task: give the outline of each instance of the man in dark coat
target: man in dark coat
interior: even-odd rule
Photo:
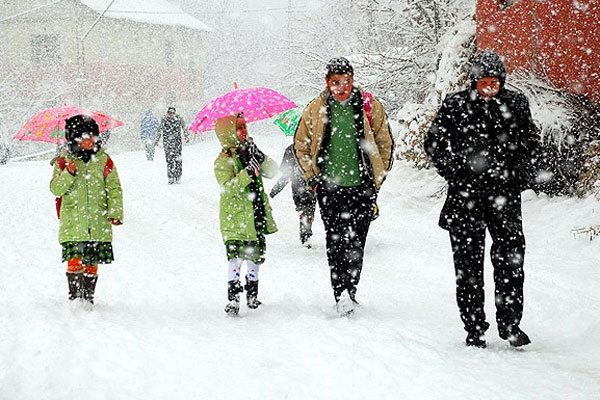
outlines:
[[[449,95],[445,100],[426,137],[425,148],[439,173],[448,183],[448,194],[440,216],[440,226],[450,233],[456,276],[456,296],[461,318],[468,333],[466,340],[467,346],[486,347],[484,333],[488,329],[484,309],[484,275],[483,270],[486,227],[492,238],[491,256],[494,272],[497,324],[500,337],[509,341],[510,345],[517,347],[529,344],[530,340],[520,327],[523,309],[523,295],[525,242],[522,227],[521,192],[530,180],[529,173],[537,152],[536,128],[532,119],[527,99],[522,93],[505,88],[506,69],[499,55],[492,51],[483,51],[475,57],[471,72],[472,83],[470,89]]]
[[[162,117],[159,125],[157,134],[154,143],[157,144],[162,136],[167,165],[168,179],[168,184],[180,183],[182,172],[182,135],[185,136],[186,142],[190,140],[183,120],[176,112],[175,107],[169,107],[166,115]]]
[[[155,138],[157,131],[158,121],[151,110],[147,110],[145,114],[140,123],[140,137],[145,147],[147,159],[148,161],[152,161],[154,156],[155,148]]]
[[[270,197],[272,198],[282,191],[287,184],[291,181],[292,193],[293,200],[300,219],[299,223],[300,241],[305,247],[310,248],[311,244],[310,239],[312,235],[312,226],[316,205],[316,199],[313,191],[308,188],[303,176],[303,172],[297,162],[294,153],[293,145],[290,145],[285,151],[280,167],[281,176],[275,184],[270,193]]]

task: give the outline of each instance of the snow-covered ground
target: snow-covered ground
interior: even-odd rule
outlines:
[[[570,228],[598,222],[598,201],[539,197],[527,191],[524,195],[524,224],[527,242],[524,328],[534,343],[520,351],[511,349],[495,333],[491,264],[486,257],[487,313],[492,326],[487,335],[488,349],[466,348],[454,296],[454,281],[449,239],[436,223],[443,200],[429,197],[443,183],[432,171],[417,171],[397,162],[380,195],[381,217],[372,224],[358,297],[363,306],[352,319],[335,316],[320,217],[316,218],[313,250],[302,249],[297,238],[297,220],[288,186],[272,203],[280,232],[268,237],[267,261],[260,273],[260,297],[265,306],[252,312],[243,307],[240,318],[228,318],[222,310],[226,302],[226,259],[218,228],[218,188],[213,173],[213,161],[220,149],[216,139],[185,147],[183,184],[169,187],[166,183],[166,169],[161,148],[154,162],[146,161],[143,152],[112,154],[124,187],[125,225],[115,228],[115,264],[101,267],[95,309],[89,312],[68,303],[65,264],[61,264],[53,197],[48,188],[51,170],[47,162],[11,162],[0,169],[0,400],[35,399],[462,399],[600,399],[600,242],[572,238]],[[257,144],[278,162],[291,139],[273,131],[272,125],[251,125]]]

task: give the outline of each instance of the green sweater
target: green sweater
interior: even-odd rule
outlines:
[[[337,101],[333,101],[330,106],[331,118],[331,134],[327,153],[328,157],[324,165],[324,175],[325,179],[339,186],[351,187],[352,186],[359,186],[361,183],[358,160],[357,143],[353,105],[349,102],[343,105]]]

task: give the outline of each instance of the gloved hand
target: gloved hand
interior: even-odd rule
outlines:
[[[251,156],[249,159],[248,164],[246,167],[246,169],[251,176],[258,176],[260,172],[260,168],[261,166],[257,159],[256,158]]]
[[[247,143],[247,149],[249,157],[252,158],[254,157],[259,164],[263,164],[265,156],[263,152],[257,147],[252,138],[248,138]]]
[[[76,172],[76,166],[74,160],[68,160],[66,168],[67,170],[71,175],[75,176]]]
[[[315,193],[317,192],[317,189],[320,183],[320,181],[317,177],[313,175],[306,182],[308,190],[309,190]]]
[[[372,213],[371,221],[372,221],[376,220],[379,216],[379,208],[377,204],[378,203],[373,203],[372,205],[372,209],[373,215]]]
[[[111,224],[116,226],[121,225],[122,225],[122,222],[120,220],[112,218],[110,218],[110,220]]]

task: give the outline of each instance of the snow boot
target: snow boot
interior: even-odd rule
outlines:
[[[240,295],[243,291],[243,287],[241,285],[238,280],[228,281],[228,298],[229,302],[226,306],[224,310],[228,315],[232,316],[236,316],[239,314],[240,302]]]
[[[466,338],[466,346],[470,347],[485,348],[487,347],[486,342],[484,334],[484,332],[480,330],[474,330],[476,331],[469,332]]]
[[[93,275],[84,273],[82,279],[82,296],[83,300],[91,304],[94,304],[94,297],[96,284],[98,279],[98,275]]]
[[[257,299],[258,291],[258,281],[250,281],[246,275],[246,284],[245,286],[247,302],[247,307],[251,309],[257,309],[262,303]]]
[[[508,340],[511,347],[519,347],[527,345],[531,343],[531,341],[526,333],[521,330],[518,326],[514,326],[507,329],[499,329],[499,335],[501,339]]]
[[[307,237],[306,239],[302,240],[301,239],[301,243],[304,248],[311,249],[313,245],[312,246],[312,242],[311,237]]]
[[[65,272],[68,279],[69,293],[69,300],[72,301],[78,298],[82,297],[82,272]]]
[[[485,332],[489,329],[489,324],[485,321],[474,326],[470,329],[466,329],[468,333],[465,342],[468,347],[486,348]]]
[[[357,289],[355,286],[351,286],[350,288],[349,286],[348,292],[350,299],[355,307],[359,307],[360,305],[358,301],[356,299],[356,295]]]
[[[354,303],[351,299],[346,289],[340,296],[336,304],[336,310],[340,316],[349,316],[353,314],[354,310]]]

